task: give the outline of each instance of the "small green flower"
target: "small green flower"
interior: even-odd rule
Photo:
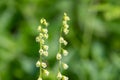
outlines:
[[[62,49],[63,55],[66,56],[68,55],[68,51],[64,49]]]
[[[40,78],[39,76],[38,80],[42,80],[41,76]]]
[[[45,69],[44,68],[43,72],[47,77],[49,75],[49,71]]]
[[[40,67],[40,61],[37,61],[36,63],[36,67]]]
[[[60,60],[62,57],[63,56],[59,53],[57,53],[56,58],[58,60]]]
[[[62,75],[59,71],[58,73],[57,75],[57,79],[60,79],[58,80],[62,79]]]
[[[42,62],[41,65],[44,69],[45,68],[47,67],[47,64],[44,62]]]
[[[70,79],[66,76],[63,76],[62,79],[63,80],[67,80]]]
[[[62,63],[63,69],[66,69],[64,70],[68,69],[68,65],[66,63]]]

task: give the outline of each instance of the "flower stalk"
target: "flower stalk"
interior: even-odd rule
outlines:
[[[59,48],[58,52],[56,56],[56,58],[59,62],[58,69],[57,79],[60,80],[68,80],[68,77],[62,74],[62,69],[66,70],[66,68],[67,70],[69,66],[64,62],[62,60],[63,56],[67,56],[68,55],[68,51],[64,49],[63,50],[63,46],[65,46],[69,43],[63,38],[63,35],[67,35],[69,32],[69,26],[67,22],[70,20],[69,15],[68,17],[66,13],[64,13],[62,24],[61,30],[60,31],[59,44]]]
[[[47,19],[42,18],[40,21],[40,25],[38,27],[39,34],[36,38],[36,43],[37,41],[40,45],[39,53],[40,57],[38,61],[36,63],[36,67],[39,67],[40,69],[40,73],[38,79],[39,80],[43,80],[43,75],[42,77],[43,74],[47,76],[49,75],[49,71],[45,68],[47,68],[47,64],[42,60],[43,57],[47,57],[48,55],[48,48],[49,48],[47,44],[46,46],[46,41],[48,38],[48,31],[47,26],[48,28],[48,24],[46,20]]]

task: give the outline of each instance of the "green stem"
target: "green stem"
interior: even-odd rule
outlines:
[[[60,53],[61,55],[62,46],[60,42],[59,43],[59,48],[58,53]],[[58,72],[62,71],[61,70],[61,59],[59,62],[58,68]],[[62,28],[61,26],[60,34],[59,38],[62,37]]]
[[[40,65],[40,76],[42,79],[42,66]],[[42,63],[42,56],[40,54],[40,64]],[[40,43],[40,49],[42,49],[42,45]]]

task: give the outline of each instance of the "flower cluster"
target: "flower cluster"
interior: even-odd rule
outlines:
[[[63,35],[67,35],[69,31],[68,27],[69,29],[69,25],[66,23],[71,19],[66,15],[68,14],[64,13],[63,20],[63,25],[61,29],[59,41],[59,46],[60,44],[59,50],[56,56],[56,58],[59,62],[59,67],[57,77],[58,80],[68,80],[68,77],[60,73],[62,72],[60,68],[62,65],[62,69],[66,70],[67,68],[68,70],[68,65],[62,61],[62,57],[65,56],[69,55],[68,54],[68,51],[63,48],[62,46],[65,46],[69,43],[62,37],[62,33]]]
[[[47,65],[44,61],[43,63],[42,57],[45,57],[43,56],[47,57],[48,55],[48,47],[49,49],[48,45],[45,44],[45,42],[48,38],[48,29],[47,28],[48,24],[46,20],[47,19],[42,18],[40,21],[41,25],[39,27],[38,25],[39,36],[36,37],[36,43],[37,41],[40,45],[39,53],[40,55],[40,59],[37,61],[36,66],[37,67],[41,68],[40,69],[40,75],[38,79],[38,80],[42,80],[42,73],[46,75],[47,77],[49,75],[49,71],[47,69],[46,71]]]
[[[68,20],[69,22],[70,18],[66,15],[68,14],[64,13],[63,22],[63,30],[64,34],[66,34],[67,35],[69,31],[69,29],[68,31],[69,25],[67,23]]]

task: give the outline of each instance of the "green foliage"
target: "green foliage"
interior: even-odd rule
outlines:
[[[120,75],[120,18],[120,0],[50,0],[52,1],[46,0],[0,0],[0,80],[35,80],[38,78],[39,70],[35,66],[36,61],[39,59],[39,52],[38,54],[39,45],[35,42],[35,38],[37,34],[37,28],[39,24],[39,20],[43,17],[44,17],[48,20],[49,24],[50,24],[48,28],[49,30],[49,39],[48,43],[50,48],[49,51],[49,57],[47,58],[48,62],[49,70],[51,72],[49,78],[44,80],[56,80],[57,67],[57,63],[55,57],[58,50],[58,42],[60,26],[62,26],[61,22],[62,20],[62,16],[63,12],[67,12],[71,19],[70,24],[70,32],[66,38],[69,43],[67,47],[66,47],[69,52],[69,56],[65,58],[65,63],[66,61],[69,65],[69,69],[68,70],[64,72],[70,79],[68,80],[119,80],[120,78],[119,73]]]

